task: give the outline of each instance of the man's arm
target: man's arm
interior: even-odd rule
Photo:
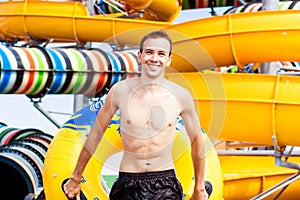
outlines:
[[[112,88],[107,96],[106,100],[104,104],[99,111],[93,126],[81,151],[76,165],[74,170],[68,182],[64,186],[64,190],[66,195],[70,198],[72,198],[77,195],[78,196],[80,192],[80,184],[82,175],[87,164],[91,157],[94,153],[97,147],[103,136],[103,135],[109,124],[111,119],[117,110],[118,108],[116,104],[112,98],[112,93],[113,95],[114,88]]]
[[[204,199],[208,198],[205,188],[204,182],[205,166],[205,153],[203,135],[202,137],[200,122],[197,113],[196,113],[193,100],[189,93],[183,96],[182,111],[181,116],[184,122],[185,128],[190,139],[191,143],[191,155],[193,163],[194,169],[195,183],[194,192],[192,198],[193,200]]]

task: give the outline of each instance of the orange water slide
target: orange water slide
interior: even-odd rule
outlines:
[[[43,41],[51,39],[58,39],[68,41],[74,41],[81,45],[87,42],[106,42],[115,43],[120,46],[125,45],[137,45],[143,35],[151,30],[166,29],[170,34],[174,41],[174,52],[172,66],[176,71],[185,72],[201,70],[221,66],[227,66],[235,64],[242,66],[248,63],[267,62],[281,60],[296,61],[300,60],[300,55],[296,53],[300,47],[300,44],[296,42],[298,38],[300,27],[298,20],[300,17],[300,10],[270,11],[251,13],[232,14],[190,21],[178,24],[167,22],[127,19],[114,17],[109,15],[105,16],[101,15],[89,16],[87,9],[83,4],[76,2],[58,2],[27,1],[23,2],[0,2],[0,22],[1,26],[0,33],[2,40],[8,42],[22,40],[27,40]],[[186,53],[186,49],[189,49],[189,54]]]

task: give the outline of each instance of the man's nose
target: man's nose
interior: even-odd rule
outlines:
[[[158,59],[158,54],[157,53],[153,53],[151,58],[152,58],[153,61],[157,61]]]

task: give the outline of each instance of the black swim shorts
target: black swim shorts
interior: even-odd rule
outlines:
[[[113,185],[109,196],[111,200],[182,200],[183,195],[182,192],[182,187],[176,176],[175,172],[172,168],[171,170],[157,172],[131,173],[119,172],[119,176]]]

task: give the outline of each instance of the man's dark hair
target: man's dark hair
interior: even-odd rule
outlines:
[[[140,51],[142,54],[144,42],[148,39],[152,39],[161,38],[165,39],[169,42],[170,46],[170,51],[169,55],[171,55],[172,49],[172,41],[168,34],[166,32],[162,31],[156,31],[152,32],[148,34],[143,37],[140,43]]]

